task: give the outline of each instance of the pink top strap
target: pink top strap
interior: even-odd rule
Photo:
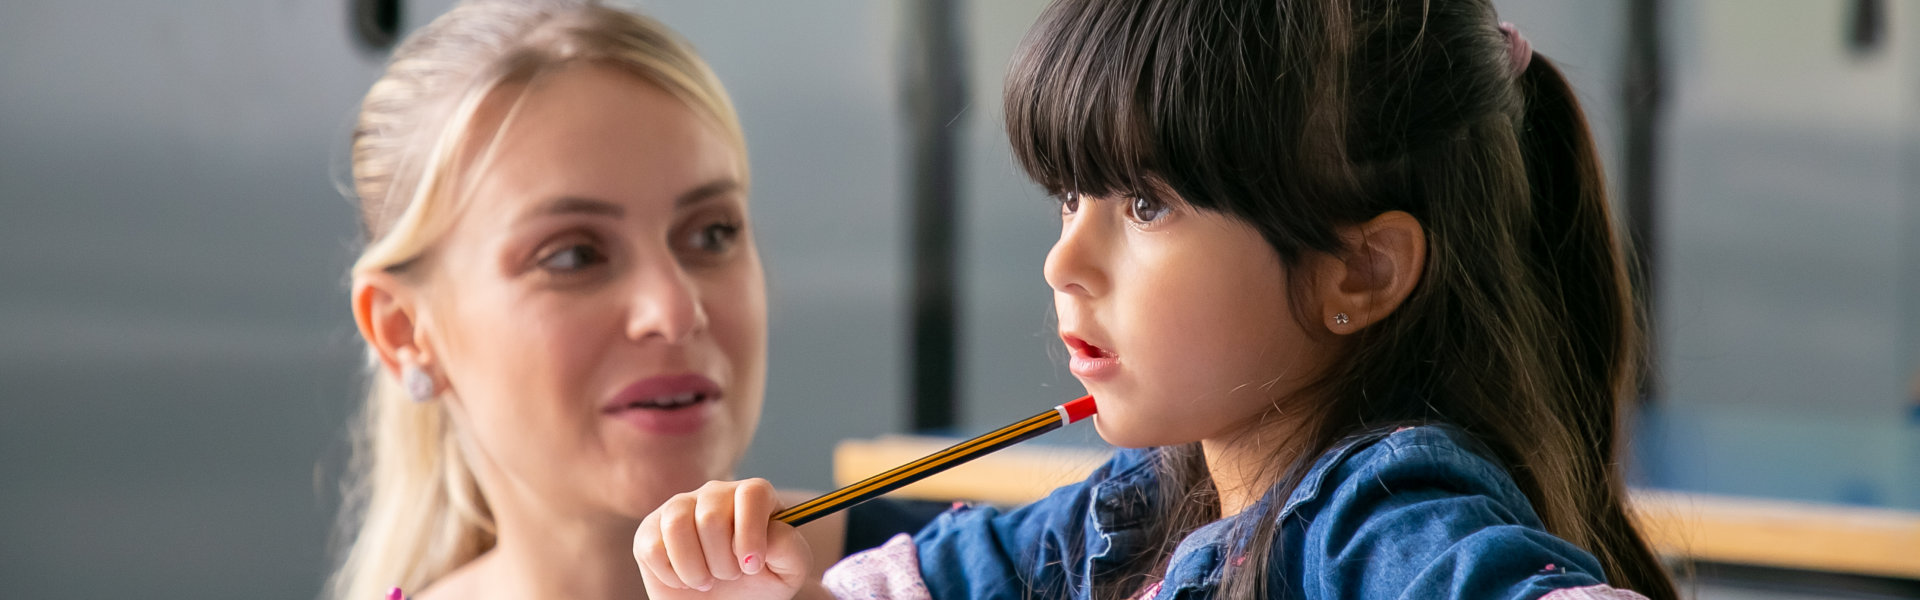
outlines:
[[[1583,587],[1559,589],[1542,596],[1540,600],[1647,600],[1644,596],[1631,591],[1618,589],[1605,585],[1595,585]]]

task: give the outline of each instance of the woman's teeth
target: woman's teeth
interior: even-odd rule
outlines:
[[[697,403],[705,399],[705,394],[694,392],[690,392],[674,396],[657,398],[639,401],[629,405],[630,408],[670,409],[683,407]]]

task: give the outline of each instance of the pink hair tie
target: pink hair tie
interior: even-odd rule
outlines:
[[[1509,58],[1512,71],[1512,75],[1516,77],[1525,72],[1530,63],[1533,52],[1529,42],[1511,22],[1501,22],[1498,28],[1507,41]]]

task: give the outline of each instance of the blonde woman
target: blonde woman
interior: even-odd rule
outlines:
[[[353,142],[351,170],[369,244],[352,268],[352,312],[375,360],[343,521],[351,544],[328,589],[332,598],[372,600],[399,586],[416,598],[633,598],[644,589],[629,547],[636,527],[665,498],[728,477],[752,438],[761,409],[765,371],[766,311],[762,267],[751,235],[746,150],[737,117],[717,79],[684,43],[656,21],[586,1],[465,2],[407,39],[365,99]],[[812,524],[804,533],[823,566],[839,558],[846,521]]]

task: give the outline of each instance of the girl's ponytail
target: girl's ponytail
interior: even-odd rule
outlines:
[[[1535,224],[1529,252],[1550,311],[1561,312],[1569,337],[1566,342],[1568,366],[1582,389],[1613,390],[1617,396],[1606,396],[1607,406],[1590,414],[1614,414],[1611,398],[1634,391],[1628,388],[1638,375],[1640,326],[1628,285],[1621,242],[1615,238],[1598,157],[1584,114],[1568,83],[1552,61],[1536,53],[1519,80],[1525,104],[1519,135]],[[1612,440],[1593,440],[1610,447]]]
[[[1634,398],[1644,360],[1642,318],[1631,292],[1622,240],[1615,235],[1600,165],[1584,113],[1564,75],[1548,58],[1534,53],[1518,80],[1525,107],[1518,130],[1534,223],[1526,257],[1537,280],[1549,323],[1561,324],[1553,349],[1567,376],[1566,414],[1588,416],[1572,424],[1581,463],[1574,471],[1589,488],[1585,494],[1593,545],[1613,585],[1635,590],[1651,598],[1675,598],[1677,593],[1649,545],[1630,522],[1624,479],[1614,458],[1625,426],[1626,398]]]

